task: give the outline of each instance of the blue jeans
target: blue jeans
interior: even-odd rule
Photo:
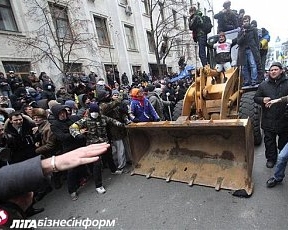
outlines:
[[[274,174],[274,178],[278,181],[282,181],[285,176],[285,171],[288,159],[288,142],[280,152],[278,156],[278,159],[276,165]]]
[[[207,56],[206,52],[207,40],[207,35],[200,35],[202,36],[198,36],[198,41],[199,57],[200,58],[203,68],[206,64],[207,66]]]
[[[251,50],[252,49],[247,49],[245,50],[246,62],[243,67],[243,71],[244,83],[248,83],[255,82],[256,84],[257,80],[257,65],[255,61],[255,59]]]

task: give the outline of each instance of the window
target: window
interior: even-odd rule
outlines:
[[[145,14],[150,15],[150,8],[149,1],[147,0],[143,0],[143,2],[145,10]]]
[[[94,17],[95,24],[98,38],[99,45],[111,46],[110,45],[110,40],[108,35],[107,24],[107,20],[104,18],[98,17]]]
[[[133,64],[132,69],[133,74],[137,74],[137,72],[141,72],[141,66],[138,66],[134,65]]]
[[[5,72],[8,73],[9,71],[13,71],[21,76],[28,76],[29,72],[31,68],[30,62],[26,62],[10,61],[2,61],[2,63],[4,67]]]
[[[187,53],[188,59],[189,59],[193,58],[191,56],[191,47],[189,43],[187,43],[186,46]]]
[[[136,50],[136,47],[134,35],[134,28],[130,26],[125,25],[124,28],[125,28],[125,32],[127,40],[127,45],[128,49],[135,50]]]
[[[11,31],[18,31],[18,30],[13,13],[10,2],[9,0],[0,0],[0,30]]]
[[[177,25],[177,12],[174,10],[172,10],[173,19],[174,27],[178,26]]]
[[[155,51],[155,47],[154,40],[152,36],[152,33],[148,31],[145,33],[147,33],[147,37],[148,41],[149,52],[154,52]]]
[[[75,73],[79,73],[82,72],[82,63],[65,63],[65,72]]]
[[[184,29],[187,30],[188,30],[187,23],[187,17],[185,16],[183,16],[184,25]]]
[[[176,45],[176,49],[178,57],[182,56],[181,55],[180,41],[178,40],[175,41]]]
[[[124,5],[128,5],[128,1],[126,0],[119,0],[120,4]]]
[[[56,30],[56,34],[59,40],[60,39],[71,39],[72,37],[71,27],[70,26],[66,7],[59,6],[54,4],[50,4],[50,9],[54,25]]]

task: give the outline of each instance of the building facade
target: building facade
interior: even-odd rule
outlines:
[[[0,5],[0,41],[2,45],[0,52],[0,71],[6,73],[13,71],[21,75],[28,74],[31,70],[36,71],[37,75],[44,71],[53,79],[57,86],[61,85],[66,72],[84,72],[88,75],[91,70],[101,77],[105,77],[107,71],[117,71],[121,74],[125,72],[131,81],[132,74],[138,71],[149,73],[156,77],[160,77],[170,72],[178,73],[178,61],[181,56],[185,56],[188,64],[199,65],[199,61],[195,54],[197,45],[193,41],[188,27],[189,9],[192,5],[196,5],[206,14],[211,6],[210,1],[164,0],[59,0],[1,0]],[[159,71],[162,67],[163,72]]]

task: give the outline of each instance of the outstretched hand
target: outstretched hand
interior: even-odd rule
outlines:
[[[88,146],[79,148],[66,153],[55,157],[55,164],[56,168],[58,171],[62,171],[76,167],[80,165],[88,164],[94,162],[98,160],[100,155],[107,151],[110,145],[106,143],[101,143],[99,144],[92,144]],[[51,163],[51,158],[49,158],[41,161],[43,172],[45,174],[47,174],[53,171],[53,169]]]

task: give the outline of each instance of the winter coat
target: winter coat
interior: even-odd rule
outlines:
[[[59,104],[52,106],[51,110],[55,120],[51,120],[51,130],[56,137],[57,141],[61,142],[61,146],[63,153],[73,150],[81,146],[84,143],[76,142],[75,139],[71,135],[69,131],[69,127],[74,123],[69,117],[65,120],[60,120],[58,119],[60,111],[61,111],[66,108],[65,107],[65,106]]]
[[[107,142],[108,144],[110,141],[107,134],[107,128],[108,124],[121,127],[121,126],[125,126],[122,123],[112,118],[108,117],[104,115],[99,115],[96,119],[89,117],[91,116],[85,117],[74,123],[69,127],[70,133],[76,140],[83,139],[83,136],[87,141],[87,145],[91,144]],[[87,131],[85,135],[80,133],[81,128],[82,129],[86,129]]]
[[[49,157],[58,153],[59,150],[60,152],[60,142],[59,144],[56,137],[51,130],[51,125],[48,120],[45,120],[38,128],[38,130],[36,134],[35,133],[36,137],[38,134],[39,136],[40,142],[39,141],[40,146],[37,148],[36,149],[36,153],[40,155],[42,155],[46,157]]]
[[[6,201],[14,197],[25,194],[31,191],[35,191],[35,190],[39,189],[39,185],[48,179],[43,175],[43,171],[41,165],[41,160],[40,156],[35,157],[17,164],[8,165],[1,168],[0,171],[0,201]],[[1,224],[1,230],[3,227]],[[9,229],[8,227],[3,229]]]
[[[120,100],[116,100],[114,101],[113,101],[105,103],[101,103],[99,107],[100,107],[101,114],[112,118],[122,123],[127,123],[128,119],[127,113],[126,115],[122,108],[123,104],[124,103]],[[127,133],[125,127],[112,125],[108,124],[108,128],[109,136],[110,134],[112,140],[120,140],[126,137],[127,135]]]
[[[151,104],[154,108],[156,112],[159,116],[161,120],[165,120],[164,113],[163,114],[164,106],[163,101],[159,95],[154,92],[148,92],[147,98],[148,98]]]
[[[202,19],[201,20],[202,14],[202,12],[198,10],[197,10],[195,14],[191,15],[189,18],[189,29],[192,30],[192,35],[194,42],[196,42],[198,41],[198,37],[203,36],[207,36],[201,27]]]
[[[11,89],[7,79],[4,77],[0,77],[0,90],[3,91],[10,91]]]
[[[288,78],[283,74],[277,79],[273,79],[269,77],[268,80],[262,82],[259,86],[256,92],[254,97],[254,101],[262,107],[262,121],[261,125],[262,129],[277,132],[282,132],[288,130],[288,120],[287,107],[286,103],[277,103],[273,105],[269,108],[266,108],[263,102],[264,97],[269,97],[273,100],[288,95]]]
[[[226,10],[226,12],[221,11],[218,13],[214,15],[214,19],[217,19],[218,21],[218,27],[217,31],[218,33],[223,32],[229,31],[234,29],[238,28],[238,19],[236,14],[231,10]]]
[[[245,32],[243,28],[238,34],[237,39],[237,44],[239,45],[238,52],[238,56],[237,63],[239,66],[243,66],[246,62],[246,55],[245,53],[246,49],[250,49],[251,50],[254,57],[256,63],[260,63],[260,59],[259,42],[258,33],[257,28],[253,28],[250,26],[245,30]],[[257,67],[258,69],[258,64]]]
[[[21,130],[18,134],[18,132],[7,119],[4,127],[7,146],[11,151],[11,158],[10,163],[14,163],[21,162],[23,161],[31,158],[37,156],[36,152],[35,151],[35,145],[36,139],[34,134],[33,133],[32,128],[36,126],[34,122],[30,119],[23,115],[23,122]]]
[[[87,97],[87,94],[81,94],[79,95],[78,96],[78,102],[80,106],[80,107],[77,112],[77,115],[82,118],[84,116],[85,116],[87,109],[88,109],[88,105],[86,105],[83,97]]]
[[[132,99],[130,103],[130,108],[131,112],[130,117],[131,115],[131,120],[135,122],[140,122],[159,121],[160,119],[159,115],[157,113],[154,108],[151,104],[148,99],[144,97],[143,100],[143,105],[141,105],[140,101],[136,99]]]

